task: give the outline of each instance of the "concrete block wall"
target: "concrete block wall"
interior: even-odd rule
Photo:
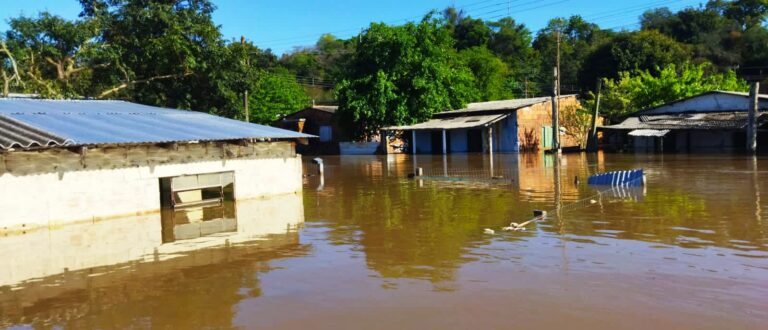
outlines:
[[[160,206],[159,178],[183,175],[235,171],[235,192],[237,200],[298,192],[302,189],[302,168],[300,155],[295,154],[293,142],[258,142],[245,145],[218,143],[181,144],[171,149],[150,145],[90,148],[83,154],[61,148],[49,149],[41,151],[19,151],[0,154],[0,231],[23,231],[38,227],[51,227],[75,222],[96,221],[110,218],[159,212]]]

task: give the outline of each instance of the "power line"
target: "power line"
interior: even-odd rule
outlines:
[[[272,46],[281,46],[289,44],[287,43],[280,43],[274,44],[273,42],[280,41],[278,42],[287,41],[303,41],[310,40],[309,38],[315,38],[311,40],[315,40],[320,36],[317,34],[311,34],[313,35],[308,35],[292,37],[277,39],[267,40],[255,42],[257,44],[265,44],[272,43]],[[411,21],[416,19],[420,19],[424,17],[423,13],[422,15],[417,16],[413,16],[406,18],[385,22],[387,24],[393,24],[405,21]],[[351,28],[348,29],[325,32],[319,35],[326,34],[337,34],[358,31],[362,28]],[[485,0],[483,1],[475,2],[464,5],[459,6],[456,8],[468,8],[472,6],[477,5],[484,4],[493,1],[500,1],[498,0]],[[502,4],[506,4],[506,0],[505,2]]]

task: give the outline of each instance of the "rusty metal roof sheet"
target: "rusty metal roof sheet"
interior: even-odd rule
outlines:
[[[0,149],[18,148],[114,144],[130,144],[249,139],[281,139],[310,138],[314,136],[262,125],[252,124],[194,111],[178,110],[142,105],[123,101],[12,99],[0,99]]]

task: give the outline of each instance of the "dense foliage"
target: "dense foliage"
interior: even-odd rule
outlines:
[[[10,29],[0,35],[0,94],[15,92],[33,93],[52,98],[116,98],[170,107],[189,108],[244,119],[243,95],[247,92],[251,119],[266,124],[315,100],[340,104],[340,121],[356,138],[367,138],[383,125],[407,124],[425,119],[437,111],[460,107],[469,102],[552,94],[553,70],[559,47],[561,92],[589,96],[598,79],[605,79],[605,109],[614,121],[629,112],[713,88],[743,90],[745,86],[732,71],[737,68],[764,67],[768,64],[768,0],[711,0],[702,5],[673,12],[667,8],[652,9],[639,16],[639,31],[612,31],[578,16],[553,18],[543,29],[535,32],[509,17],[489,21],[472,17],[452,6],[437,14],[431,12],[422,21],[396,26],[377,23],[346,41],[325,33],[314,45],[298,48],[279,57],[248,42],[225,40],[211,18],[215,8],[210,0],[79,0],[83,10],[79,19],[67,20],[50,13],[10,18]]]
[[[448,32],[440,27],[437,20],[428,16],[419,23],[410,23],[394,27],[383,24],[372,24],[358,40],[357,50],[352,56],[347,78],[338,87],[339,106],[339,120],[346,127],[351,128],[350,134],[360,139],[374,134],[381,126],[408,124],[426,120],[435,112],[462,107],[466,102],[471,100],[476,92],[473,83],[474,79],[469,69],[461,63],[452,47],[453,42]]]
[[[661,105],[665,103],[713,90],[742,91],[748,91],[747,83],[737,77],[733,71],[722,73],[712,72],[715,68],[709,64],[701,64],[697,65],[686,63],[680,66],[672,64],[659,70],[658,74],[653,74],[647,70],[636,70],[632,72],[622,72],[617,79],[605,79],[601,99],[601,113],[614,122],[632,112],[646,108]],[[592,108],[594,96],[590,93],[589,98],[584,103],[586,108]]]

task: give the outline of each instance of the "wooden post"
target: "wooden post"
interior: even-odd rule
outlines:
[[[587,144],[587,151],[598,151],[597,126],[597,120],[599,116],[599,110],[601,91],[602,80],[599,77],[596,84],[596,94],[595,105],[591,121],[591,128],[588,139]]]
[[[488,138],[487,142],[488,146],[489,160],[490,168],[489,166],[490,172],[490,177],[494,177],[494,169],[493,138],[493,127],[489,125],[487,132]]]
[[[380,130],[380,144],[382,149],[382,153],[384,154],[388,154],[388,142],[387,131],[385,130]]]
[[[757,136],[756,115],[758,111],[759,105],[759,81],[753,81],[751,85],[750,94],[748,118],[747,135],[747,151],[751,153],[755,153],[757,146]]]
[[[412,153],[414,156],[417,152],[416,145],[416,131],[414,130],[412,130]]]
[[[493,130],[492,126],[489,126],[487,132],[488,138],[487,136],[487,141],[488,151],[491,156],[493,153]]]
[[[444,128],[442,131],[442,152],[443,154],[447,154],[447,142],[446,131]]]

